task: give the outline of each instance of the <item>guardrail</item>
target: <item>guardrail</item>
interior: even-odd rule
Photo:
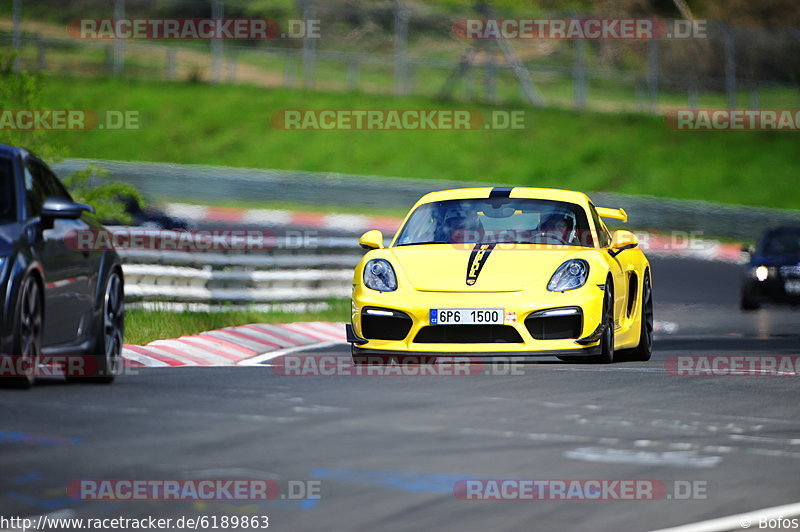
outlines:
[[[240,200],[244,198],[251,202],[283,201],[332,206],[409,208],[424,194],[431,191],[469,186],[498,186],[504,184],[366,176],[281,170],[264,170],[209,166],[80,159],[67,159],[53,166],[62,177],[91,163],[108,170],[116,178],[132,183],[151,198],[215,204],[225,200]],[[589,194],[597,205],[625,208],[629,215],[630,226],[635,229],[665,232],[672,231],[693,232],[705,237],[722,237],[747,241],[755,241],[766,228],[786,224],[800,224],[800,211],[762,208],[718,204],[706,201],[689,201],[603,192]],[[349,232],[344,225],[341,231]]]
[[[192,250],[177,249],[116,249],[122,258],[126,284],[126,299],[133,304],[152,303],[227,305],[229,309],[252,305],[319,302],[334,298],[343,298],[350,295],[353,269],[363,252],[353,238],[319,238],[311,245],[299,246],[285,239],[274,239],[257,248],[238,249],[236,243],[218,237],[211,239],[192,233],[149,230],[138,228],[111,227],[112,233],[135,234],[139,237],[169,237],[168,241]],[[217,250],[197,251],[217,245]]]
[[[233,250],[207,251],[201,245],[190,251],[179,249],[121,249],[126,277],[127,299],[134,305],[181,311],[246,308],[256,310],[300,310],[318,307],[331,298],[344,298],[350,295],[352,269],[363,253],[353,237],[317,237],[311,245],[298,245],[283,239],[271,239],[265,248],[245,252]],[[433,190],[469,186],[487,186],[481,183],[375,177],[290,171],[76,159],[70,159],[54,166],[61,176],[92,163],[110,171],[115,178],[130,182],[155,199],[175,198],[180,190],[180,200],[217,203],[221,200],[247,198],[250,202],[279,200],[321,205],[410,207],[422,195]],[[755,240],[766,227],[783,224],[800,224],[800,212],[714,204],[702,201],[684,201],[609,193],[592,193],[595,204],[625,208],[629,215],[631,229],[654,231],[683,231],[695,238],[726,237],[743,240]],[[695,256],[740,260],[735,250],[719,250],[719,243],[693,252]],[[356,234],[364,229],[344,216],[338,229],[341,234]],[[270,220],[259,220],[259,224],[269,225]]]

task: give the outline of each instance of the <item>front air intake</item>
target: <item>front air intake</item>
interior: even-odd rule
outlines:
[[[514,327],[503,325],[436,325],[423,327],[413,340],[417,343],[523,343],[523,339]]]

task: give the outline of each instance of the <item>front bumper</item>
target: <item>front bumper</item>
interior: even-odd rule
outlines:
[[[352,328],[348,335],[355,353],[394,355],[405,354],[436,354],[449,353],[467,356],[591,356],[599,353],[599,337],[597,333],[601,325],[604,290],[600,286],[588,284],[581,288],[562,293],[521,291],[515,292],[441,292],[407,289],[383,293],[372,290],[360,285],[354,287],[351,318]],[[505,325],[514,328],[522,341],[502,343],[497,342],[477,343],[428,343],[415,341],[420,330],[429,325],[429,313],[432,308],[436,309],[447,308],[499,308],[516,313],[516,322],[506,321]],[[539,311],[577,306],[582,312],[582,322],[579,333],[575,338],[546,340],[533,338],[524,321],[528,316]],[[411,328],[402,340],[382,340],[365,337],[362,325],[362,311],[366,308],[376,308],[397,311],[407,314],[411,319]],[[597,335],[597,340],[579,343],[575,340],[590,338]]]
[[[786,281],[795,281],[798,279],[788,279],[781,277],[777,277],[761,281],[750,278],[745,279],[743,286],[743,293],[750,299],[762,303],[769,303],[795,305],[800,305],[800,294],[792,293],[788,293],[785,288]]]

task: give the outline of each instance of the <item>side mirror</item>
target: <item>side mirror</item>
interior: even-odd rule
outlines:
[[[638,247],[639,243],[638,239],[632,232],[624,230],[618,230],[613,233],[610,249],[612,256],[615,256],[625,250]]]
[[[95,211],[93,207],[89,205],[79,203],[62,198],[56,197],[47,197],[44,202],[41,214],[42,219],[77,219],[85,212],[94,213]]]
[[[359,242],[360,246],[364,249],[370,250],[375,249],[379,249],[383,248],[383,236],[381,231],[376,230],[372,230],[367,232],[360,238]]]

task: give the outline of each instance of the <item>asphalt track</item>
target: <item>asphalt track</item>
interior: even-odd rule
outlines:
[[[604,531],[651,530],[800,501],[800,425],[796,377],[677,377],[665,371],[664,361],[673,355],[737,354],[760,355],[799,355],[800,313],[782,309],[767,309],[744,315],[737,310],[738,266],[681,259],[652,259],[657,319],[677,323],[678,331],[658,337],[651,362],[592,366],[561,363],[550,359],[524,364],[522,375],[453,377],[290,377],[276,375],[271,367],[140,369],[138,375],[125,375],[110,387],[46,381],[29,391],[0,390],[0,516],[145,517],[268,515],[272,531],[470,530],[567,530]],[[64,489],[72,480],[101,479],[268,478],[284,484],[290,480],[320,480],[320,499],[255,502],[85,502],[68,497]],[[665,483],[669,497],[654,501],[462,501],[452,494],[455,481],[469,478],[578,479],[654,479]],[[680,500],[672,482],[700,482],[707,490],[705,497]],[[319,351],[312,355],[347,354],[344,346]]]

